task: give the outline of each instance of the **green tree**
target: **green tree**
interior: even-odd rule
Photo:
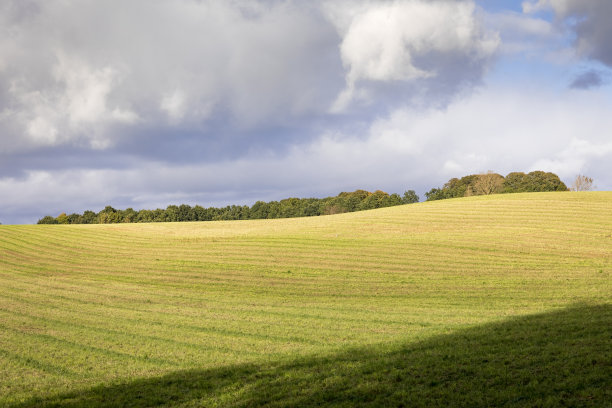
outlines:
[[[528,191],[538,192],[547,191],[566,191],[569,189],[567,187],[560,179],[556,174],[549,172],[538,171],[534,171],[527,174]]]
[[[343,201],[338,200],[334,205],[339,205],[344,211],[341,212],[350,212],[357,211],[361,203],[368,197],[373,194],[365,190],[359,189],[349,193],[343,192],[338,195],[337,198]]]
[[[126,209],[118,212],[117,219],[118,217],[118,222],[125,223],[131,223],[136,222],[137,217],[138,213],[133,209],[132,208],[128,208]]]
[[[201,206],[199,205],[195,205],[192,210],[193,214],[193,217],[195,221],[209,221],[213,218],[208,219],[206,210]]]
[[[523,172],[511,172],[505,177],[504,182],[502,188],[502,192],[507,193],[513,193],[524,192],[528,191],[528,180],[527,175]]]
[[[60,224],[68,224],[68,217],[63,211],[61,214],[56,217],[57,223]]]
[[[364,199],[360,204],[358,208],[361,210],[373,209],[380,208],[388,206],[389,201],[389,194],[381,190],[377,190]]]
[[[54,217],[47,215],[45,216],[39,220],[38,220],[37,224],[58,224],[58,221]]]
[[[425,193],[426,199],[426,201],[431,201],[444,199],[451,198],[443,188],[432,188],[431,190]]]
[[[178,208],[178,221],[193,221],[192,214],[192,210],[190,206],[185,204],[181,204]]]
[[[450,179],[442,188],[433,188],[425,194],[427,201],[463,197],[472,194],[475,182],[478,178],[478,175],[469,175],[461,178],[462,179],[454,178]]]
[[[105,208],[98,213],[98,217],[99,223],[105,224],[112,223],[116,223],[120,222],[121,218],[116,209],[109,205],[108,204]]]
[[[73,213],[67,216],[67,223],[70,224],[82,224],[82,215],[75,213]]]
[[[137,212],[136,218],[134,222],[142,223],[153,222],[154,220],[154,215],[153,211],[144,209]]]
[[[162,209],[158,208],[154,210],[153,211],[153,222],[166,222],[167,220],[166,215],[166,211]]]
[[[319,200],[315,198],[311,198],[309,199],[305,199],[303,202],[303,206],[301,216],[316,216],[320,215],[319,208]]]
[[[263,201],[256,201],[258,202],[254,203],[250,210],[251,218],[254,219],[267,219],[270,211],[269,204]]]
[[[351,199],[344,195],[340,195],[333,197],[328,197],[322,200],[321,200],[319,208],[320,208],[320,213],[326,215],[330,215],[344,213],[349,211],[347,208],[352,204]],[[357,201],[358,206],[362,201]],[[351,204],[346,203],[351,201]],[[356,211],[356,209],[352,211]]]
[[[97,223],[97,214],[90,210],[86,210],[81,218],[83,224],[92,224]]]
[[[403,196],[401,200],[402,204],[406,204],[417,203],[419,202],[419,197],[414,190],[409,190],[405,191]]]
[[[282,218],[298,217],[301,212],[301,200],[297,198],[288,198],[282,200],[279,202],[280,206],[280,213]]]
[[[166,218],[165,216],[165,221],[170,222],[175,222],[179,221],[179,210],[178,206],[174,205],[168,205],[165,211]]]

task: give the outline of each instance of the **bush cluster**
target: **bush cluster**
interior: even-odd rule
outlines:
[[[476,195],[483,195],[505,193],[536,192],[553,191],[568,191],[567,187],[556,174],[550,172],[534,171],[529,173],[517,172],[510,173],[505,177],[499,174],[490,172],[483,174],[470,175],[459,178],[451,178],[442,188],[434,188],[425,194],[427,201],[461,197]]]

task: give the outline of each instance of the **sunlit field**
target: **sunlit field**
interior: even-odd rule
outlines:
[[[437,201],[339,215],[277,220],[145,224],[0,226],[0,406],[250,406],[339,405],[407,406],[456,405],[479,406],[612,406],[612,192],[562,192],[483,196]]]

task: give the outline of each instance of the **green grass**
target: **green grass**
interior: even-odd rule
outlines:
[[[292,405],[477,406],[612,406],[612,192],[586,193],[531,193],[455,199],[324,217],[276,220],[157,224],[0,226],[0,406],[152,406],[156,405],[215,406]]]

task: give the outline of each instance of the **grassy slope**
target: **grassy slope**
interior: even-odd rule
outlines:
[[[456,405],[547,404],[610,405],[612,358],[609,345],[612,334],[612,192],[590,193],[537,193],[465,198],[326,217],[236,222],[75,226],[0,226],[0,405],[132,405],[150,406],[159,403],[246,405],[279,400],[281,404],[328,402],[351,406],[355,401],[390,404],[453,398]]]

